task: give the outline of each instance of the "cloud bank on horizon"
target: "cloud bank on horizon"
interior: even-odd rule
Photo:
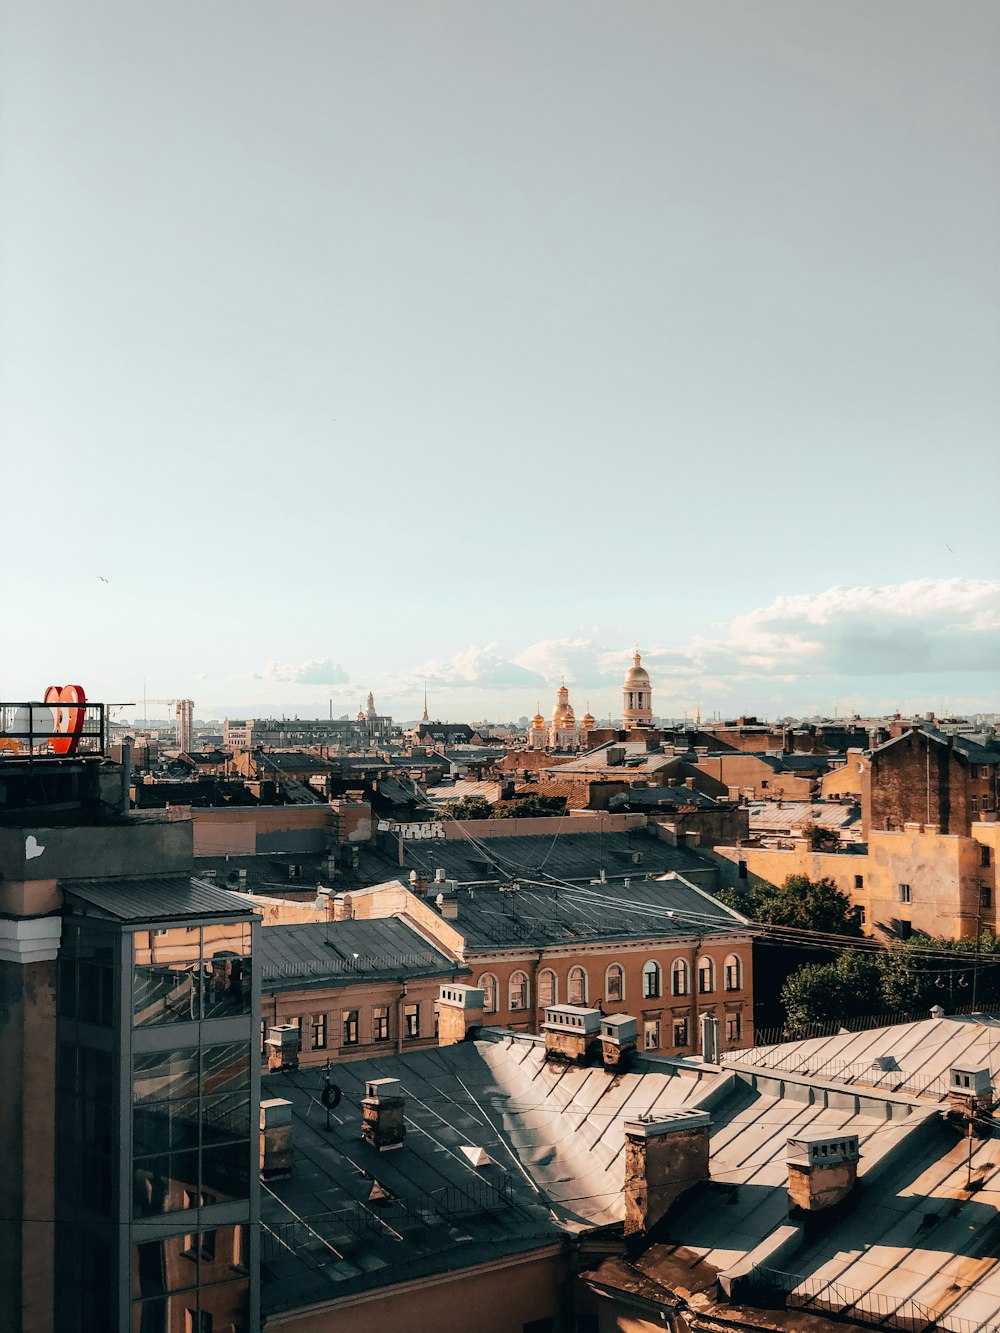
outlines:
[[[818,593],[781,596],[678,644],[659,638],[638,644],[654,685],[654,710],[661,715],[678,714],[697,699],[703,707],[732,706],[751,711],[777,705],[826,707],[838,699],[842,708],[890,706],[916,697],[946,699],[957,706],[1000,709],[996,670],[1000,657],[1000,580],[926,579],[879,587],[832,587]],[[323,685],[335,701],[352,702],[373,688],[381,705],[403,717],[427,684],[436,708],[477,713],[488,704],[510,715],[524,714],[564,679],[579,699],[588,690],[599,708],[613,711],[633,649],[596,629],[578,635],[540,640],[513,652],[503,650],[500,643],[470,644],[452,655],[362,680],[328,657],[297,664],[271,663],[255,678],[294,686]]]

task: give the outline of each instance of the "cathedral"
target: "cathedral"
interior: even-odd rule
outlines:
[[[534,750],[579,750],[588,746],[588,737],[596,728],[596,721],[588,709],[578,723],[564,682],[560,687],[551,720],[548,724],[540,711],[532,718],[527,735],[528,748]],[[634,655],[633,665],[626,673],[623,688],[623,729],[627,731],[653,726],[653,718],[650,679],[637,648]]]

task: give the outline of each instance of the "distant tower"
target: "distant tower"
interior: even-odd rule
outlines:
[[[637,648],[634,655],[634,663],[625,676],[623,691],[623,724],[626,729],[652,726],[653,718],[651,702],[651,687],[648,672],[642,667],[640,654]]]
[[[190,752],[193,747],[194,738],[193,733],[193,715],[194,703],[191,699],[176,700],[175,710],[176,726],[176,742],[179,749],[185,752]]]
[[[367,699],[367,708],[366,715],[367,719],[372,720],[377,716],[374,703],[373,693],[369,692]]]
[[[425,682],[424,691],[424,704],[422,717],[421,721],[425,723],[429,722],[427,695],[427,687]]]

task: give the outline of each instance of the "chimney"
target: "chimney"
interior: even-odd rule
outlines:
[[[362,1101],[362,1139],[382,1152],[402,1147],[405,1136],[404,1103],[398,1079],[383,1078],[366,1081],[366,1095]]]
[[[131,807],[131,789],[132,751],[130,742],[126,737],[121,744],[121,813],[128,817]]]
[[[469,1040],[476,1028],[483,1024],[485,994],[482,989],[461,984],[446,984],[441,986],[438,1001],[438,1046],[447,1046]]]
[[[857,1134],[825,1135],[817,1133],[806,1133],[787,1140],[788,1193],[790,1205],[806,1212],[817,1212],[840,1203],[849,1196],[856,1184],[859,1158],[859,1139]]]
[[[439,892],[436,897],[435,904],[442,917],[447,920],[456,920],[458,917],[458,902],[457,897],[453,893],[446,896],[443,892]]]
[[[684,785],[686,789],[690,790],[694,790],[694,780],[691,776],[684,779]]]
[[[260,1175],[262,1180],[267,1181],[285,1178],[292,1174],[293,1160],[293,1130],[291,1114],[292,1103],[286,1099],[276,1098],[262,1100],[259,1105],[260,1143]]]
[[[265,1043],[267,1050],[268,1072],[274,1072],[297,1069],[299,1064],[299,1055],[301,1040],[298,1027],[293,1024],[278,1024],[270,1027],[268,1037]]]
[[[707,1112],[676,1110],[659,1117],[625,1122],[625,1234],[646,1233],[661,1220],[673,1202],[688,1189],[709,1178],[709,1144],[710,1118]]]
[[[419,875],[416,870],[411,870],[409,874],[409,886],[411,891],[418,896],[422,897],[426,896],[427,885],[427,881]]]
[[[546,1044],[546,1060],[582,1065],[588,1062],[590,1056],[600,1039],[601,1014],[599,1010],[566,1004],[545,1007],[542,1028]]]
[[[719,1056],[719,1020],[712,1012],[703,1012],[700,1019],[701,1035],[701,1055],[704,1062],[708,1064],[717,1064]]]
[[[614,1070],[627,1067],[630,1058],[637,1048],[637,1019],[625,1014],[615,1014],[601,1018],[600,1028],[602,1059],[605,1069]]]
[[[949,1111],[973,1124],[981,1118],[992,1119],[993,1103],[992,1073],[989,1067],[970,1064],[961,1064],[950,1067],[948,1085]],[[977,1136],[988,1137],[990,1128],[977,1125],[976,1128],[985,1128],[985,1133]]]

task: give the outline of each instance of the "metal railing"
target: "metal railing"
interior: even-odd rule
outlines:
[[[32,761],[58,759],[81,755],[104,755],[107,745],[105,704],[100,703],[78,702],[71,698],[47,701],[0,702],[0,758]]]
[[[872,1290],[864,1290],[816,1277],[807,1277],[761,1266],[752,1269],[749,1279],[750,1292],[763,1303],[770,1297],[778,1296],[785,1307],[820,1312],[874,1328],[886,1328],[909,1333],[1000,1333],[1000,1324],[995,1320],[984,1321],[940,1312],[914,1299]]]

